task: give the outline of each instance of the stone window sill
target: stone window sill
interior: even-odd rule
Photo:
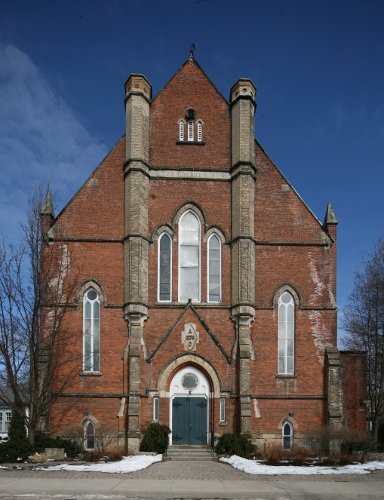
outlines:
[[[179,145],[197,145],[201,146],[205,145],[205,142],[203,141],[176,141],[176,144]]]
[[[102,372],[98,371],[83,371],[81,374],[81,376],[87,376],[85,377],[92,376],[102,376]]]
[[[219,426],[227,426],[227,421],[221,421],[220,423],[219,421]]]
[[[276,378],[279,379],[295,379],[297,378],[295,374],[276,374]]]

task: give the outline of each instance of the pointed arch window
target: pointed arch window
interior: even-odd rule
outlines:
[[[288,292],[284,292],[280,297],[278,303],[278,374],[294,374],[294,340],[295,316],[294,301],[292,295]]]
[[[87,372],[100,372],[100,303],[99,296],[95,289],[91,286],[86,292],[83,299],[83,370]]]
[[[167,302],[171,301],[172,297],[172,241],[170,237],[167,233],[163,233],[159,238],[158,249],[158,301],[163,302]]]
[[[184,140],[184,131],[185,125],[183,120],[180,120],[179,123],[179,141],[183,142]]]
[[[282,441],[283,449],[291,449],[293,445],[293,428],[290,422],[285,422],[282,428]]]
[[[84,427],[84,449],[87,450],[94,450],[95,448],[95,426],[93,422],[89,420],[85,422]]]
[[[198,218],[192,211],[189,210],[184,213],[180,219],[179,224],[179,290],[178,294],[180,302],[185,302],[189,299],[196,301],[200,301],[200,222]]]
[[[221,242],[219,238],[215,233],[209,237],[208,242],[208,273],[207,271],[208,279],[208,302],[221,302]]]
[[[195,120],[191,119],[189,120],[188,121],[188,142],[193,142],[194,140],[194,121]]]
[[[197,140],[198,142],[202,142],[203,140],[203,125],[201,120],[200,119],[197,123]]]

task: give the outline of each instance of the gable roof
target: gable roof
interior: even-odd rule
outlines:
[[[217,88],[197,61],[194,57],[190,57],[186,59],[186,60],[172,76],[152,100],[152,102],[156,101],[156,100],[164,91],[171,83],[179,73],[183,71],[183,68],[188,65],[192,64],[200,71],[203,76],[210,84],[214,90],[227,105],[229,105],[228,101]]]

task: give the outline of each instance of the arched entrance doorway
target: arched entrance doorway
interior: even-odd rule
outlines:
[[[209,423],[210,405],[209,397],[210,393],[210,386],[208,380],[204,374],[194,366],[186,366],[175,373],[170,385],[170,426],[171,430],[170,441],[170,445],[207,445],[210,441]]]

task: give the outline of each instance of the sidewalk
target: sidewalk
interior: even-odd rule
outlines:
[[[30,477],[26,478],[1,474],[0,479],[0,498],[11,499],[23,495],[23,500],[30,498],[52,498],[58,495],[63,496],[67,499],[81,498],[86,496],[90,498],[174,498],[191,498],[272,499],[278,500],[293,499],[303,499],[307,500],[318,499],[338,500],[343,499],[384,498],[384,481],[344,481],[340,478],[334,480],[311,481],[311,479],[293,481],[275,478],[266,480],[262,479],[242,481],[212,480],[173,480],[129,479],[125,477],[101,478],[76,478],[70,477],[54,478]]]

